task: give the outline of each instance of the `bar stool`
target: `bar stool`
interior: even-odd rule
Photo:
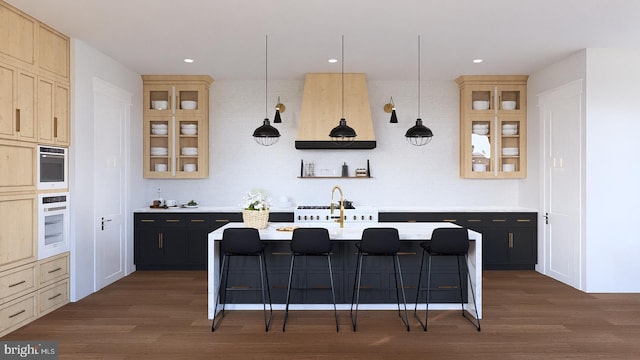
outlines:
[[[469,241],[467,228],[437,228],[432,232],[431,241],[419,244],[423,249],[418,286],[414,311],[414,315],[418,320],[422,326],[424,331],[427,331],[428,319],[428,309],[430,297],[431,281],[431,271],[432,257],[437,256],[455,256],[457,260],[457,265],[462,312],[462,316],[471,322],[476,327],[477,331],[481,331],[480,322],[478,315],[478,310],[470,274],[468,270],[468,257]],[[464,258],[464,269],[467,275],[476,313],[476,323],[465,315],[462,276],[460,268],[460,258]],[[417,313],[417,305],[420,292],[421,280],[425,255],[427,256],[428,267],[427,268],[427,279],[425,320],[424,324]]]
[[[291,263],[288,283],[286,303],[283,327],[283,333],[285,330],[288,317],[294,267],[296,257],[301,256],[326,256],[327,260],[334,311],[334,315],[336,322],[336,331],[339,332],[339,326],[336,306],[334,285],[330,254],[331,246],[328,230],[324,228],[296,228],[293,232],[290,246],[291,250]]]
[[[261,242],[258,230],[253,228],[229,228],[224,230],[222,239],[220,245],[220,250],[223,255],[216,299],[214,307],[214,318],[212,322],[212,332],[216,330],[225,315],[225,309],[230,257],[239,256],[257,256],[258,262],[260,273],[261,289],[265,327],[265,331],[268,332],[272,317],[272,310],[271,297],[267,273],[267,268],[265,260],[264,251],[265,244]],[[267,299],[269,304],[269,316],[267,319]],[[219,301],[222,305],[222,309],[217,313]]]
[[[360,293],[363,260],[365,256],[384,256],[393,257],[394,275],[398,308],[398,314],[407,330],[410,331],[410,327],[407,314],[406,305],[406,299],[401,268],[398,255],[400,248],[400,243],[398,230],[394,228],[367,228],[363,230],[361,242],[355,244],[358,249],[358,255],[354,285],[351,304],[350,314],[352,322],[353,330],[357,332],[357,317]],[[402,295],[402,299],[404,306],[404,317],[401,310],[400,303],[400,292]],[[354,310],[354,302],[355,304],[355,313]],[[400,284],[398,287],[398,280]]]

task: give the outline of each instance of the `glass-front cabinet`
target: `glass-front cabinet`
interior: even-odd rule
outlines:
[[[208,178],[209,126],[209,88],[214,79],[208,76],[165,76],[143,75],[144,127],[144,168],[143,173],[145,178]]]
[[[460,89],[460,176],[464,178],[526,178],[526,84],[528,76],[461,76],[456,79]]]

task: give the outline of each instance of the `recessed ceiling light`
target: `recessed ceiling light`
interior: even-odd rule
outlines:
[[[483,59],[477,58],[478,59],[473,59],[472,62],[478,64],[478,63],[482,63],[483,61]]]
[[[193,59],[189,58],[185,58],[184,61],[186,63],[193,63],[194,61]]]
[[[327,61],[330,63],[337,63],[338,61],[338,59],[332,58]]]

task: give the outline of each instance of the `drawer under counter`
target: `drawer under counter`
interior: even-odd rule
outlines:
[[[39,281],[40,287],[48,285],[55,282],[69,277],[69,253],[65,251],[65,253],[40,260],[38,263],[39,273]]]
[[[69,301],[69,280],[65,279],[41,289],[38,292],[38,305],[39,309],[38,316],[44,315],[68,303]]]
[[[0,275],[0,304],[3,304],[16,298],[37,290],[38,286],[37,273],[37,262],[32,262],[32,263],[1,272]]]
[[[29,323],[37,318],[37,292],[32,293],[9,302],[0,306],[0,337],[1,337],[18,328]]]

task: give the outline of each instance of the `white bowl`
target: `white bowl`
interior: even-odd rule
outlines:
[[[193,130],[197,129],[197,124],[181,124],[181,128],[184,129],[195,129]]]
[[[168,130],[166,129],[158,129],[152,128],[151,133],[154,135],[166,135],[168,134]]]
[[[480,123],[478,124],[474,124],[471,126],[475,129],[487,129],[489,126],[489,124],[484,124]]]
[[[502,171],[505,172],[511,172],[515,171],[515,165],[513,164],[503,164],[502,167]]]
[[[510,129],[517,129],[518,125],[516,124],[503,124],[502,127],[503,130]]]
[[[162,100],[156,100],[152,101],[152,108],[156,110],[166,110],[168,107],[168,101]]]
[[[509,156],[514,156],[519,154],[519,149],[514,147],[506,147],[502,149],[502,155]]]
[[[190,156],[197,155],[198,151],[197,147],[183,147],[181,150],[181,154],[183,155]]]
[[[168,129],[168,125],[166,124],[151,124],[151,128],[154,129]]]
[[[168,168],[167,164],[155,164],[155,171],[158,172],[165,172],[169,169]]]
[[[488,129],[473,129],[472,133],[474,134],[481,135],[486,135],[490,132],[489,131]]]
[[[485,110],[489,109],[489,101],[473,101],[472,104],[472,109],[475,110]]]
[[[516,135],[518,131],[516,130],[518,129],[503,129],[502,131],[503,135]]]
[[[183,169],[186,172],[195,172],[196,170],[196,164],[184,164]]]
[[[168,154],[168,148],[162,147],[151,147],[150,150],[151,155],[163,156]]]
[[[516,106],[516,101],[502,101],[502,110],[515,110]]]
[[[181,109],[190,110],[197,109],[197,101],[181,101]]]
[[[472,170],[475,172],[485,172],[486,170],[486,165],[484,164],[472,164]]]
[[[186,135],[195,135],[197,134],[197,130],[195,129],[187,129],[183,128],[182,130],[181,128],[181,134]]]

